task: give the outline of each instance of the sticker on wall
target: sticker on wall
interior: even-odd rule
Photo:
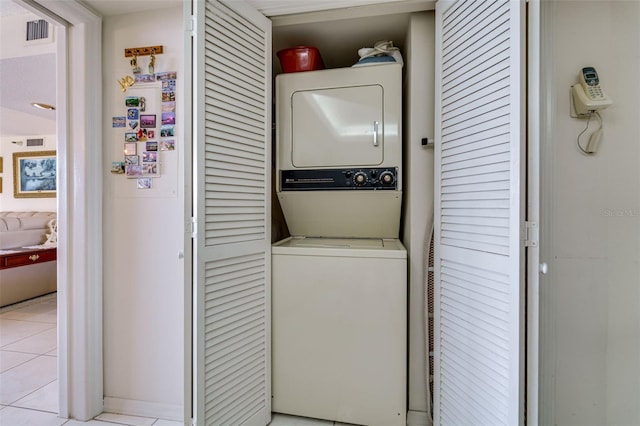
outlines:
[[[127,111],[127,118],[130,120],[137,120],[139,117],[139,112],[138,108],[129,108]]]
[[[161,72],[156,74],[156,76],[157,80],[161,81],[170,80],[175,80],[177,77],[177,72],[173,71],[174,72]]]
[[[175,140],[163,140],[161,141],[160,142],[160,150],[163,151],[174,151],[175,149]]]
[[[132,129],[136,129],[138,126],[138,121],[136,120],[130,120],[129,123],[129,127]]]
[[[126,127],[126,117],[124,116],[120,116],[116,117],[112,117],[112,127],[115,128],[122,128]]]
[[[174,101],[176,100],[175,93],[176,92],[162,92],[162,102],[169,102]]]
[[[128,165],[125,164],[125,175],[128,177],[133,178],[137,177],[142,176],[142,170],[143,170],[141,165],[136,165],[132,164]]]
[[[137,181],[137,188],[140,189],[151,189],[152,187],[152,183],[153,179],[151,178],[138,178]]]
[[[157,162],[157,158],[158,154],[156,151],[144,151],[142,155],[142,159],[143,163],[153,163]]]
[[[145,115],[140,115],[140,127],[143,128],[156,128],[156,115],[154,114],[143,114]]]
[[[125,133],[125,141],[128,142],[137,142],[138,140],[138,136],[137,132],[135,133]]]
[[[157,175],[159,174],[159,170],[158,165],[157,163],[143,163],[143,175]]]
[[[150,142],[146,142],[146,151],[158,151],[158,142],[154,141],[148,141]]]
[[[168,112],[175,112],[176,108],[175,109],[176,105],[175,101],[170,101],[172,102],[163,102],[162,105],[162,111],[163,113]]]
[[[127,96],[125,99],[125,106],[128,107],[139,107],[140,105],[140,98],[136,96]]]
[[[128,165],[135,165],[139,164],[139,156],[135,155],[125,155],[125,163],[124,161],[125,166]]]
[[[126,142],[124,145],[124,154],[125,156],[132,155],[136,155],[137,153],[137,143],[135,142]]]
[[[174,79],[167,79],[162,81],[162,92],[175,92],[176,88],[176,80]]]
[[[160,136],[163,137],[173,137],[174,135],[174,126],[172,125],[164,125],[161,127]]]
[[[156,81],[156,77],[155,74],[137,74],[139,75],[135,75],[135,83],[138,84],[151,83]]]
[[[118,174],[124,174],[125,170],[125,163],[123,162],[118,162],[112,162],[111,171],[111,173]]]
[[[162,115],[162,125],[174,125],[175,123],[175,112],[163,112]]]

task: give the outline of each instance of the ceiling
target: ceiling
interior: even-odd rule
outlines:
[[[81,0],[82,2],[87,4],[97,12],[103,16],[111,16],[152,10],[179,6],[183,4],[183,0]]]
[[[7,42],[16,45],[16,40],[0,39],[0,137],[15,136],[29,136],[55,134],[55,111],[36,110],[30,103],[39,102],[55,105],[55,53],[33,55],[21,54],[5,57]],[[328,68],[349,66],[358,60],[357,48],[371,46],[376,40],[393,40],[396,45],[402,47],[408,14],[399,14],[367,18],[366,22],[361,19],[344,19],[330,23],[322,22],[311,22],[274,27],[273,34],[274,61],[275,71],[279,73],[279,63],[274,53],[285,47],[309,44],[318,47]],[[285,11],[289,13],[303,13],[320,10],[335,9],[377,3],[388,3],[400,1],[407,3],[418,0],[318,0],[312,1],[290,0],[244,0],[269,17],[280,16]],[[170,7],[177,7],[183,4],[183,0],[81,0],[104,17]],[[0,0],[0,18],[16,17],[30,13],[10,0]],[[45,5],[47,0],[41,0]]]
[[[322,10],[333,9],[374,4],[379,3],[405,2],[408,0],[243,0],[247,3],[269,17],[287,14],[294,14]],[[104,16],[109,16],[155,9],[177,6],[183,4],[183,0],[81,0],[85,3]],[[1,3],[7,0],[0,0]]]
[[[0,19],[2,19],[3,32],[0,42],[0,137],[12,137],[47,135],[55,134],[55,111],[48,111],[37,109],[30,104],[36,102],[55,105],[56,97],[55,79],[56,57],[53,47],[48,48],[43,45],[31,47],[24,47],[24,32],[16,32],[15,37],[9,28],[14,21],[20,22],[16,28],[23,29],[24,22],[35,18],[27,10],[8,0],[0,0]],[[38,54],[30,54],[28,49],[33,49]]]
[[[0,136],[27,136],[55,134],[55,111],[49,111],[37,109],[30,104],[34,101],[55,106],[55,53],[41,55],[12,58],[0,60]]]

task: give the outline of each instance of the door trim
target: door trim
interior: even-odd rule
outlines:
[[[531,0],[527,5],[527,104],[527,164],[526,213],[528,223],[536,224],[534,229],[539,229],[540,225],[540,107],[540,55],[540,0]],[[540,246],[539,241],[526,247],[526,310],[527,314],[526,323],[526,414],[526,424],[537,425],[539,416],[539,314],[540,307],[539,292],[539,282]]]

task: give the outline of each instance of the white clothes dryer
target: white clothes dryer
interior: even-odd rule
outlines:
[[[277,124],[276,129],[276,191],[291,235],[302,236],[362,238],[398,238],[402,197],[402,68],[399,63],[373,66],[281,74],[276,77]]]

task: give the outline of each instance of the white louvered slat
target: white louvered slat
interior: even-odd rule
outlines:
[[[455,112],[455,109],[463,106],[479,99],[484,99],[496,91],[492,84],[497,81],[504,81],[504,87],[508,87],[509,74],[508,65],[503,62],[504,68],[498,71],[489,64],[485,64],[487,68],[479,71],[473,76],[467,76],[466,80],[462,79],[458,84],[454,84],[447,93],[447,99],[443,102],[448,111],[444,114]],[[491,86],[487,87],[488,82]]]
[[[488,142],[486,140],[474,141],[463,145],[464,150],[460,149],[453,151],[453,148],[446,151],[443,160],[443,164],[447,164],[453,162],[463,162],[474,158],[493,157],[508,152],[508,135],[504,134],[500,134],[496,136],[499,136]]]
[[[266,407],[264,397],[266,390],[265,370],[267,353],[265,310],[266,297],[265,292],[264,258],[256,255],[249,255],[209,263],[207,267],[204,308],[205,314],[205,356],[204,360],[206,424],[230,424],[240,415],[247,415],[250,411]],[[262,404],[255,406],[255,395],[263,394]],[[253,397],[246,399],[247,392],[256,393]]]
[[[455,20],[457,29],[447,38],[442,51],[443,64],[450,60],[452,56],[462,51],[466,48],[473,49],[481,45],[487,34],[499,34],[502,29],[499,23],[494,22],[498,20],[502,21],[505,15],[508,11],[500,1],[486,1],[481,3],[477,3],[472,7],[466,9],[464,15],[452,16],[447,19]]]
[[[264,153],[264,147],[260,141],[256,141],[247,139],[233,134],[222,132],[217,129],[208,129],[207,137],[208,136],[214,139],[220,139],[224,137],[225,141],[225,147],[236,150],[250,150],[252,146],[255,149],[251,152],[257,152]],[[211,147],[210,147],[207,149],[216,149]],[[239,144],[242,148],[238,146]]]
[[[434,418],[436,425],[521,425],[522,382],[521,377],[522,352],[520,332],[521,322],[521,197],[522,95],[523,11],[521,2],[502,0],[482,2],[459,0],[438,2],[436,9],[436,82],[436,176],[435,271],[436,284],[435,301],[436,350]]]
[[[248,101],[252,101],[257,105],[262,103],[264,94],[262,93],[256,88],[247,84],[246,79],[243,79],[231,74],[221,74],[225,72],[232,72],[232,69],[223,69],[223,67],[217,66],[212,68],[211,73],[207,82],[215,86],[228,88],[233,87],[234,92],[243,97],[246,97]],[[216,60],[220,54],[211,56]],[[250,80],[253,82],[256,80]]]
[[[271,141],[271,32],[270,21],[239,0],[206,0],[197,3],[197,27],[196,46],[198,85],[196,104],[197,118],[197,198],[195,202],[197,214],[197,300],[198,319],[196,375],[197,424],[221,426],[264,426],[270,417],[270,239],[269,234]]]
[[[507,9],[503,9],[503,15],[498,18],[501,21],[492,25],[487,18],[479,20],[477,16],[471,16],[472,26],[466,29],[463,34],[463,38],[469,43],[462,43],[458,42],[451,44],[452,49],[443,52],[443,63],[448,63],[449,61],[456,60],[456,56],[459,56],[465,49],[470,50],[475,50],[484,47],[487,42],[496,37],[497,34],[501,34],[508,31],[508,20]],[[473,9],[481,13],[495,13],[495,9],[501,7],[498,2],[492,4],[489,8],[482,10],[479,8]],[[461,26],[466,26],[467,22],[461,22]]]
[[[245,141],[245,143],[260,143],[260,136],[255,132],[255,128],[253,132],[242,128],[235,127],[229,122],[220,117],[215,117],[215,113],[213,112],[207,112],[207,116],[212,118],[208,125],[214,126],[216,130],[225,136],[239,138]],[[219,142],[224,145],[228,142],[224,136]]]
[[[206,82],[206,89],[209,94],[206,98],[210,105],[211,103],[217,101],[225,101],[230,104],[236,106],[240,106],[260,115],[261,107],[259,102],[249,99],[245,99],[239,94],[223,86],[216,86],[210,82]],[[212,99],[210,96],[216,96]]]

